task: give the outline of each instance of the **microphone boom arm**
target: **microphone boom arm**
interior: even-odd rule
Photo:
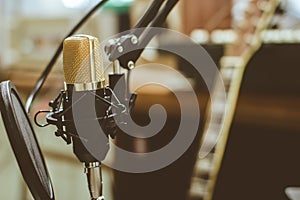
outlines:
[[[110,40],[108,44],[106,45],[105,50],[108,56],[110,61],[119,60],[120,66],[128,70],[134,69],[134,65],[141,55],[146,47],[149,43],[159,32],[155,31],[150,28],[158,27],[162,27],[166,20],[169,14],[178,2],[180,0],[168,0],[162,9],[159,9],[164,1],[162,0],[155,0],[144,16],[140,21],[135,27],[135,29],[128,34],[121,36],[118,38]],[[154,12],[156,15],[155,17]]]

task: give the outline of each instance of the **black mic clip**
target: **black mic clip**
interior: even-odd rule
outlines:
[[[35,114],[34,119],[35,124],[40,127],[45,127],[49,125],[54,125],[58,128],[55,132],[55,136],[60,137],[68,144],[71,144],[71,138],[73,135],[64,130],[63,126],[67,126],[67,121],[63,119],[63,116],[65,112],[62,107],[63,99],[67,98],[66,97],[66,93],[65,91],[61,91],[55,100],[49,101],[49,105],[52,109],[48,111],[42,110],[39,111]],[[40,124],[38,121],[38,116],[43,113],[48,113],[46,116],[47,124]]]
[[[49,125],[53,125],[57,127],[57,129],[55,132],[55,136],[60,137],[65,141],[68,145],[72,143],[72,137],[85,140],[78,135],[79,134],[74,134],[67,131],[66,127],[70,127],[74,124],[74,120],[70,119],[67,120],[64,116],[72,109],[72,103],[70,106],[66,107],[63,106],[67,98],[67,92],[62,90],[57,97],[53,100],[48,103],[51,108],[49,111],[41,110],[36,113],[34,117],[34,121],[37,126],[41,127],[45,127]],[[100,122],[105,125],[102,126],[104,132],[113,139],[115,138],[118,131],[117,124],[122,124],[126,123],[121,119],[125,119],[121,116],[128,115],[130,111],[133,107],[135,102],[136,96],[134,93],[129,100],[128,108],[122,103],[120,102],[114,93],[114,91],[108,87],[106,87],[106,97],[101,97],[94,93],[96,100],[102,101],[107,104],[109,104],[108,110],[106,112],[105,116],[100,116],[93,120]],[[47,124],[41,124],[38,120],[39,114],[49,113],[46,116]],[[111,100],[113,95],[114,102]]]

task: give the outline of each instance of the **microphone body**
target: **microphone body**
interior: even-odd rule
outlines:
[[[74,136],[72,138],[74,153],[80,161],[85,163],[100,162],[104,159],[109,149],[109,145],[108,136],[105,132],[105,127],[106,121],[100,119],[106,116],[109,105],[96,97],[100,97],[109,100],[104,87],[104,79],[102,62],[98,38],[86,35],[76,35],[66,39],[64,42],[63,59],[65,82],[66,97],[63,103],[63,110],[66,111],[64,116],[66,121],[70,122],[66,127],[66,131]]]
[[[109,149],[109,134],[107,130],[109,123],[109,119],[108,114],[110,106],[110,96],[105,89],[104,84],[104,78],[103,67],[99,42],[97,38],[86,35],[76,35],[68,38],[64,41],[63,60],[65,80],[65,97],[62,105],[64,112],[64,121],[68,122],[65,128],[67,133],[72,134],[73,151],[79,160],[85,164],[85,171],[87,178],[90,195],[92,200],[104,200],[102,185],[101,163],[105,158]]]

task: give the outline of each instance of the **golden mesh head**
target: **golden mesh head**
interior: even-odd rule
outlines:
[[[65,80],[66,84],[81,84],[102,82],[104,80],[103,69],[103,64],[100,47],[99,40],[94,37],[86,35],[75,35],[65,39],[63,49],[63,61]]]

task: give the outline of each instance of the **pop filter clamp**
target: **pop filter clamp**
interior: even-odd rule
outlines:
[[[109,85],[102,90],[91,92],[87,95],[96,102],[96,113],[100,106],[104,112],[97,113],[97,116],[93,118],[89,116],[83,118],[98,122],[105,134],[105,136],[99,145],[101,150],[96,158],[89,152],[83,144],[86,138],[82,138],[77,132],[72,114],[73,107],[80,103],[80,101],[73,103],[66,91],[61,91],[57,98],[49,103],[51,111],[39,111],[34,118],[36,124],[40,127],[44,127],[50,125],[55,125],[57,128],[55,135],[62,138],[68,144],[73,143],[73,149],[74,153],[81,162],[85,163],[85,171],[87,175],[90,194],[92,200],[103,200],[101,169],[101,163],[104,159],[110,147],[102,144],[109,144],[108,137],[115,138],[118,131],[118,125],[126,123],[126,115],[128,115],[133,107],[137,96],[136,94],[129,94],[129,76],[126,81],[125,73],[121,73],[120,67],[129,71],[135,68],[135,64],[148,44],[158,33],[157,31],[152,31],[151,27],[162,27],[167,17],[179,0],[154,0],[149,8],[133,30],[126,34],[114,39],[110,40],[105,47],[105,51],[110,61],[113,62],[113,74],[109,74]],[[37,118],[40,113],[47,113],[46,118],[48,124],[43,125],[38,123]],[[114,92],[115,87],[117,83],[125,87]],[[72,91],[72,88],[68,88],[67,91]]]

